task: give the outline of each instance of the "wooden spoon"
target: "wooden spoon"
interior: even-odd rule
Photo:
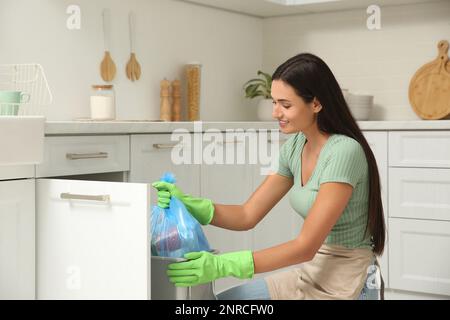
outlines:
[[[131,50],[130,58],[126,66],[126,73],[128,78],[132,81],[139,80],[139,79],[141,75],[141,68],[136,58],[134,46],[135,40],[135,14],[132,12],[130,12],[129,17],[129,21],[130,43],[130,52]]]
[[[116,72],[116,67],[114,61],[113,61],[109,51],[110,41],[110,13],[109,9],[103,9],[103,26],[104,36],[105,54],[104,58],[101,63],[100,70],[101,68],[101,76],[104,81],[108,82],[113,80],[115,76]]]

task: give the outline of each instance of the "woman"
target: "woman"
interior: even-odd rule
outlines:
[[[319,58],[311,54],[300,54],[284,62],[274,73],[272,85],[273,115],[279,122],[280,130],[287,134],[295,134],[281,147],[278,172],[269,176],[243,205],[227,205],[215,204],[209,199],[195,198],[184,194],[173,185],[159,182],[153,184],[158,190],[159,205],[166,208],[171,196],[177,196],[199,222],[233,230],[247,230],[252,228],[289,192],[291,205],[305,220],[297,238],[282,244],[256,252],[244,251],[214,255],[207,252],[196,252],[185,255],[189,261],[171,264],[167,272],[170,280],[178,286],[190,286],[209,282],[222,277],[233,276],[244,279],[249,278],[256,274],[296,265],[290,270],[252,281],[219,294],[218,299],[348,299],[367,298],[368,281],[371,276],[368,272],[376,261],[375,257],[384,251],[385,231],[378,170],[373,153],[350,112],[336,79],[327,65]]]

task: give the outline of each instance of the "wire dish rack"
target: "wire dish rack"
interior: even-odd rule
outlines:
[[[50,89],[43,69],[40,64],[0,64],[0,116],[35,115],[46,116],[48,106],[52,103],[53,97]]]

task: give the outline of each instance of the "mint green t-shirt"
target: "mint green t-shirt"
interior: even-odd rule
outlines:
[[[301,183],[301,154],[306,141],[304,133],[297,133],[287,140],[280,150],[278,174],[286,177],[293,178],[294,184],[289,193],[290,204],[297,213],[306,218],[317,196],[321,184],[327,182],[338,182],[347,183],[353,186],[353,193],[344,211],[323,243],[339,245],[349,248],[364,248],[371,247],[370,236],[365,235],[365,231],[368,217],[369,185],[369,177],[368,166],[364,151],[360,144],[354,139],[344,135],[334,134],[329,137],[326,143],[322,148],[314,170],[309,179],[303,187]]]

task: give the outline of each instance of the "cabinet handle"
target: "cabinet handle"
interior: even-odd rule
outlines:
[[[66,193],[61,193],[60,198],[66,200],[86,200],[90,201],[109,202],[110,200],[110,195],[85,195]]]
[[[70,160],[90,159],[107,158],[108,158],[108,153],[104,152],[101,152],[97,153],[92,153],[80,154],[70,153],[66,154],[66,158]]]
[[[156,149],[171,149],[175,148],[178,144],[174,143],[175,144],[162,144],[156,143],[158,144],[153,144],[153,147]]]

